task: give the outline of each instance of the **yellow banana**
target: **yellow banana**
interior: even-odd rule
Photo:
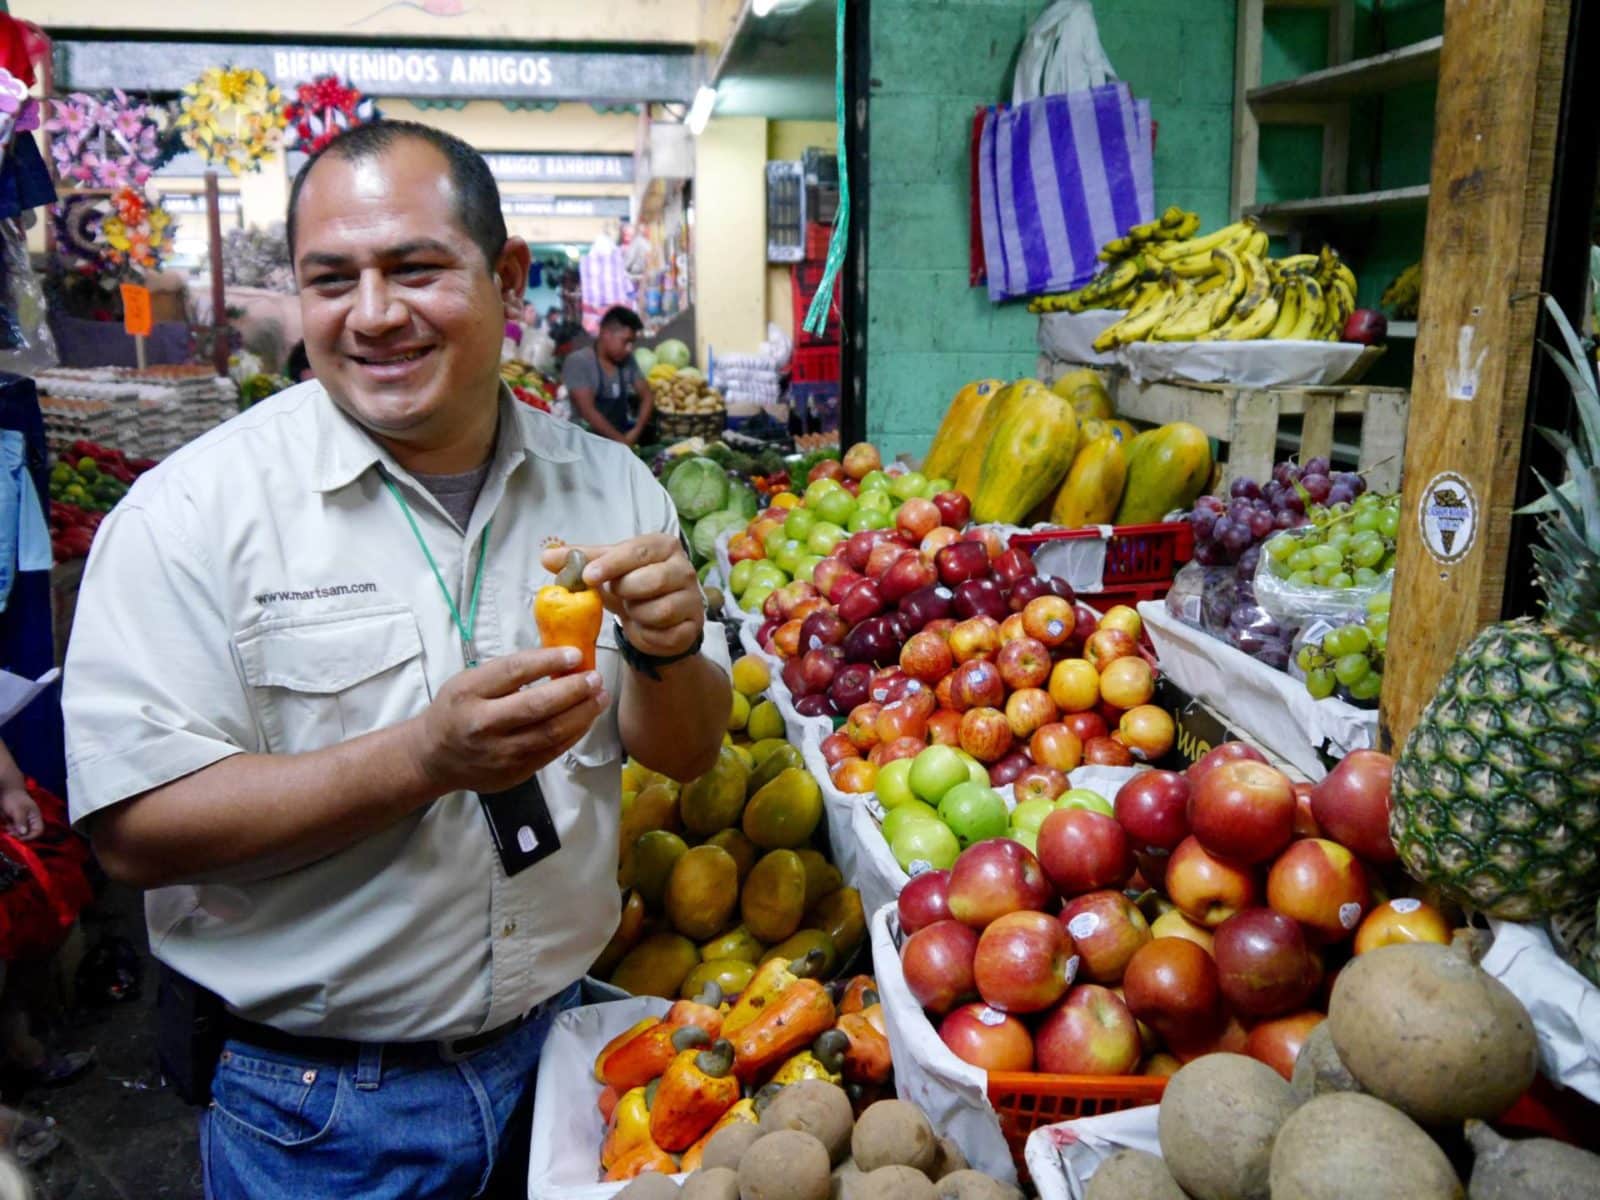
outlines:
[[[1291,273],[1311,271],[1317,267],[1319,262],[1318,256],[1313,254],[1297,254],[1275,260],[1280,270],[1286,275]]]
[[[1224,324],[1247,290],[1254,268],[1250,263],[1230,248],[1220,248],[1213,251],[1212,257],[1219,267],[1223,282],[1220,294],[1212,301],[1208,322],[1208,328],[1214,329]]]
[[[1291,275],[1284,280],[1278,314],[1272,327],[1265,336],[1270,339],[1280,340],[1289,338],[1297,323],[1303,309],[1304,291],[1300,285],[1302,281],[1298,276]]]
[[[1136,248],[1132,240],[1126,237],[1121,237],[1113,240],[1105,244],[1098,253],[1098,259],[1110,263],[1121,257],[1125,257],[1135,252]]]
[[[1200,223],[1199,213],[1193,212],[1182,212],[1180,219],[1174,224],[1169,227],[1163,217],[1162,228],[1158,235],[1161,240],[1168,241],[1186,240],[1193,237],[1198,231]]]
[[[1316,280],[1298,276],[1294,281],[1302,297],[1300,314],[1288,337],[1293,340],[1312,340],[1317,338],[1320,329],[1326,319],[1327,300],[1320,285]]]
[[[1248,313],[1229,326],[1221,335],[1226,340],[1255,340],[1265,337],[1275,323],[1281,300],[1283,284],[1274,284],[1265,298]]]
[[[1153,341],[1191,341],[1206,333],[1210,327],[1210,303],[1206,296],[1199,293],[1192,287],[1185,284],[1180,286],[1179,300],[1167,317],[1152,330],[1149,336]]]
[[[1200,280],[1194,285],[1197,292],[1203,294],[1209,294],[1215,292],[1222,287],[1225,282],[1225,277],[1221,274],[1213,274]]]
[[[1241,249],[1259,257],[1266,257],[1269,241],[1267,234],[1258,230],[1250,234],[1243,244]]]
[[[1163,288],[1156,300],[1136,313],[1132,312],[1114,325],[1103,331],[1093,344],[1095,350],[1103,353],[1115,347],[1145,338],[1153,328],[1168,316],[1179,298],[1176,288]]]
[[[1201,237],[1163,243],[1151,248],[1150,252],[1160,261],[1169,264],[1178,260],[1203,253],[1208,255],[1211,250],[1223,245],[1236,243],[1255,231],[1255,218],[1246,218]]]

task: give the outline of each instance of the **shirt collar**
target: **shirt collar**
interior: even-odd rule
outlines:
[[[317,419],[313,490],[325,493],[345,487],[379,464],[397,476],[407,474],[381,444],[333,402],[319,382],[306,385],[316,390]],[[500,418],[491,474],[510,474],[530,453],[551,463],[575,462],[580,456],[572,441],[577,431],[557,418],[533,410],[517,401],[503,381],[499,393]]]

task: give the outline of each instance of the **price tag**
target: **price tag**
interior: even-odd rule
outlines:
[[[134,336],[147,337],[152,333],[153,325],[151,294],[148,288],[141,285],[124,283],[119,286],[125,310],[124,321],[125,331]]]

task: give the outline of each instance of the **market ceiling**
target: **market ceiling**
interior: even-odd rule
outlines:
[[[477,50],[460,47],[384,47],[372,45],[276,45],[203,42],[151,42],[59,40],[55,44],[55,84],[59,90],[177,92],[207,68],[221,64],[257,68],[284,90],[329,72],[371,95],[429,99],[531,99],[630,102],[689,102],[697,86],[694,54],[682,51]]]

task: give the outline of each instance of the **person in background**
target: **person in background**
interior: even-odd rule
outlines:
[[[563,322],[563,309],[559,306],[550,306],[545,315],[545,330],[554,337],[557,329]]]
[[[643,324],[636,312],[623,306],[614,306],[603,315],[596,343],[568,355],[563,368],[563,380],[579,416],[598,434],[633,447],[638,444],[651,420],[654,404],[652,392],[632,353]]]

